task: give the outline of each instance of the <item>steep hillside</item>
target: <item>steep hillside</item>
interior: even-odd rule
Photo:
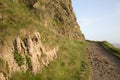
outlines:
[[[85,46],[84,37],[80,30],[80,29],[76,21],[76,20],[71,4],[71,0],[47,0],[49,1],[41,0],[0,0],[0,80],[21,80],[19,79],[26,80],[39,80],[44,79],[42,80],[47,80],[51,79],[56,80],[56,76],[55,71],[59,75],[57,80],[65,79],[69,79],[70,76],[71,80],[76,79],[82,79],[87,80],[89,77],[89,66],[86,58],[85,49],[84,51]],[[48,76],[50,73],[51,75],[53,71],[55,75],[52,75]],[[51,64],[49,63],[52,62]]]
[[[1,14],[0,12],[1,28],[1,37],[10,36],[8,35],[13,35],[15,33],[20,34],[19,32],[21,28],[30,28],[30,32],[32,30],[44,30],[40,28],[42,28],[46,29],[57,34],[62,35],[66,37],[71,38],[82,40],[84,39],[83,36],[80,31],[78,24],[76,23],[76,19],[74,15],[70,0],[60,1],[62,0],[51,0],[47,1],[41,0],[15,0],[11,1],[7,0],[1,0],[0,5]],[[2,34],[5,33],[7,34]],[[17,31],[15,30],[19,30]]]

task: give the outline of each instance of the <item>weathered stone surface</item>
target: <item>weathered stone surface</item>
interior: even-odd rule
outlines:
[[[5,80],[5,78],[3,74],[4,73],[0,73],[0,80]]]
[[[80,30],[80,28],[76,21],[76,17],[75,17],[71,3],[71,0],[63,0],[65,1],[59,0],[50,0],[46,2],[45,0],[44,3],[45,4],[44,8],[40,9],[44,12],[48,12],[44,14],[41,15],[45,16],[44,19],[46,19],[46,16],[49,20],[49,17],[50,16],[51,19],[55,21],[54,22],[58,23],[54,25],[52,26],[56,26],[55,27],[51,29],[55,29],[57,32],[57,33],[62,34],[62,35],[71,39],[76,39],[81,41],[84,40],[84,36],[82,34]],[[62,26],[60,26],[61,25],[62,23]],[[47,15],[49,15],[48,17]],[[49,24],[48,22],[47,24]],[[59,25],[60,27],[59,29]]]
[[[57,58],[57,54],[58,48],[57,46],[51,46],[51,48],[48,47],[43,45],[41,42],[41,38],[39,32],[36,32],[32,34],[27,34],[27,37],[24,39],[23,40],[19,37],[18,37],[12,42],[12,46],[7,47],[7,50],[3,51],[4,54],[2,55],[5,61],[7,61],[8,65],[9,75],[13,72],[23,70],[23,71],[30,70],[34,73],[36,73],[41,70],[43,70],[41,69],[45,66],[49,66],[47,65],[56,58]],[[14,53],[15,51],[21,55],[24,59],[24,64],[21,66],[19,66],[17,61],[16,61],[14,57]],[[26,56],[30,56],[31,64],[27,63],[26,58]],[[29,67],[30,65],[31,67],[31,68]]]

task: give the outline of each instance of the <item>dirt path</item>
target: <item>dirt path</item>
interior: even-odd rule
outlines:
[[[88,45],[87,50],[89,57],[91,65],[91,68],[92,80],[120,80],[120,59],[119,59],[116,57],[112,55],[108,52],[101,46],[97,43],[91,42],[90,41],[89,47]]]

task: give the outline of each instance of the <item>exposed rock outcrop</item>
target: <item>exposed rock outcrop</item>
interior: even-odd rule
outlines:
[[[2,54],[3,58],[6,62],[8,66],[8,71],[10,71],[6,74],[11,74],[12,72],[24,70],[23,71],[29,70],[33,72],[34,73],[41,71],[44,66],[48,66],[49,62],[52,61],[53,61],[53,59],[57,58],[57,54],[58,48],[57,46],[51,47],[53,46],[49,47],[45,46],[41,43],[41,40],[39,32],[35,32],[34,34],[29,35],[28,34],[26,38],[22,39],[19,37],[17,37],[12,43],[11,41],[12,45],[7,47],[7,50],[3,51]],[[4,75],[1,73],[0,77],[3,78]],[[17,60],[15,59],[19,59],[19,61]]]
[[[3,74],[4,73],[0,73],[0,80],[5,80],[5,78]]]

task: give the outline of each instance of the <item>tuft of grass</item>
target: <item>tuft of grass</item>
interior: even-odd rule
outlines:
[[[20,67],[21,66],[24,64],[24,59],[21,54],[16,51],[14,51],[13,55],[14,53],[14,58]]]
[[[0,64],[1,66],[4,65],[5,61],[1,58],[0,59]]]
[[[34,13],[33,15],[33,12],[28,9],[25,4],[21,3],[18,4],[18,3],[8,0],[1,0],[1,4],[3,4],[6,6],[2,8],[0,8],[0,15],[4,16],[3,17],[3,18],[0,22],[0,38],[2,38],[2,39],[7,37],[16,36],[18,35],[20,30],[23,28],[33,26],[38,23],[34,23],[36,22],[40,22],[39,21],[37,18],[37,16],[36,18]]]
[[[40,4],[43,5],[45,4],[45,1],[43,0],[39,0]]]
[[[6,60],[2,59],[4,58],[0,58],[0,72],[4,73],[6,76],[9,72],[8,67],[8,63],[4,61]]]
[[[27,63],[30,70],[32,69],[32,63],[31,59],[29,55],[26,55],[26,63]]]
[[[107,41],[98,42],[101,44],[101,45],[111,53],[116,56],[120,58],[120,48],[117,48],[108,42]]]
[[[58,52],[58,58],[49,64],[49,66],[44,68],[42,72],[34,75],[29,73],[29,75],[26,71],[26,73],[22,72],[21,73],[13,74],[11,78],[9,79],[12,80],[22,80],[20,79],[25,80],[89,80],[90,76],[90,67],[87,59],[87,55],[85,51],[85,48],[86,44],[82,42],[70,40],[65,40],[60,44],[60,48]]]
[[[5,68],[5,62],[1,57],[0,59],[0,72],[4,72],[5,71],[4,66]]]
[[[41,77],[40,79],[39,75],[36,74],[36,75],[31,74],[28,70],[27,72],[17,72],[13,73],[13,76],[8,80],[41,80]]]

